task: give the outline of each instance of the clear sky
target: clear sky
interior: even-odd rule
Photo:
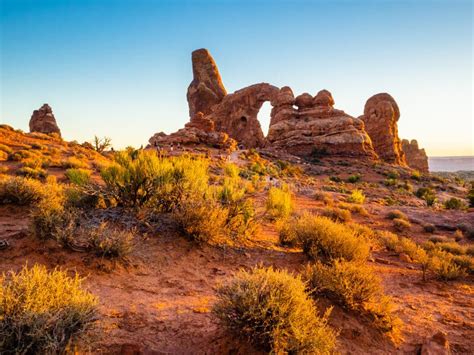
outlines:
[[[1,58],[1,121],[26,131],[32,111],[47,102],[51,105],[65,140],[89,141],[95,135],[111,137],[116,148],[146,144],[150,136],[159,131],[170,133],[184,126],[188,119],[186,89],[192,79],[191,50],[207,47],[216,60],[228,93],[257,82],[268,82],[278,86],[290,85],[296,94],[307,92],[314,94],[324,88],[332,92],[337,107],[354,116],[359,116],[368,97],[379,92],[389,92],[397,101],[401,110],[399,129],[401,138],[416,138],[429,155],[474,155],[473,100],[473,5],[471,0],[414,1],[299,1],[257,0],[243,1],[75,0],[0,0]],[[266,106],[259,116],[266,132],[270,113]]]

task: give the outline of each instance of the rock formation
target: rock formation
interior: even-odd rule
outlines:
[[[386,93],[380,93],[369,98],[366,103],[364,109],[364,114],[360,118],[365,122],[365,129],[371,138],[374,149],[381,159],[387,162],[402,165],[406,165],[404,156],[400,140],[398,136],[398,131],[397,122],[400,116],[400,112],[398,106],[393,97]]]
[[[272,104],[271,122],[267,139],[271,146],[299,156],[308,156],[317,151],[335,155],[358,156],[376,158],[370,139],[364,129],[364,124],[360,119],[349,116],[342,111],[333,108],[334,102],[331,94],[326,90],[322,90],[314,97],[307,93],[302,94],[295,98],[290,88],[285,87],[280,90]]]
[[[424,149],[419,148],[417,140],[411,140],[411,142],[406,139],[402,139],[402,149],[405,155],[406,162],[408,166],[421,172],[425,172],[425,173],[429,172],[428,158]]]
[[[231,137],[247,148],[263,147],[265,143],[265,139],[259,122],[257,116],[260,109],[265,101],[272,101],[280,90],[276,87],[266,83],[261,83],[247,87],[225,96],[221,102],[213,107],[212,112],[206,116],[214,122],[216,130],[227,133]]]
[[[34,110],[29,123],[30,132],[38,132],[47,134],[52,133],[57,133],[60,137],[61,133],[59,127],[58,127],[54,116],[51,108],[48,104],[44,104],[40,109]]]
[[[210,113],[213,106],[221,102],[227,93],[222,81],[217,67],[212,57],[207,49],[199,49],[192,52],[193,80],[188,88],[187,94],[187,98],[189,106],[189,112],[191,118],[198,112],[202,112],[205,116]]]
[[[189,106],[190,120],[183,129],[169,135],[162,133],[155,134],[150,140],[151,145],[181,144],[186,145],[202,144],[227,148],[234,146],[236,142],[246,148],[264,147],[275,148],[288,153],[304,157],[323,152],[334,155],[363,157],[369,159],[380,157],[383,161],[406,166],[405,156],[398,134],[397,122],[400,116],[398,105],[390,95],[385,93],[374,95],[366,103],[363,115],[358,118],[353,117],[340,110],[334,108],[334,99],[329,91],[321,90],[314,97],[307,92],[295,97],[290,87],[278,88],[267,83],[256,84],[227,94],[216,64],[207,49],[198,49],[192,53],[193,79],[188,88],[187,97]],[[427,171],[426,156],[423,151],[410,146],[406,151],[410,158],[410,165],[421,171]],[[264,137],[257,115],[266,100],[272,104],[271,118],[268,136]]]
[[[238,143],[227,134],[222,132],[217,132],[213,121],[204,116],[202,112],[198,112],[193,117],[190,122],[187,123],[184,128],[177,131],[169,135],[162,132],[156,134],[149,139],[149,142],[152,147],[162,147],[174,145],[189,146],[194,146],[203,145],[222,149],[235,150]]]

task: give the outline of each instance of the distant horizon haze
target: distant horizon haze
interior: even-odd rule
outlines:
[[[375,94],[385,91],[394,97],[400,107],[399,136],[403,139],[416,139],[429,157],[474,156],[473,89],[472,72],[473,60],[473,2],[468,0],[306,1],[257,0],[253,1],[216,0],[182,1],[116,0],[75,1],[63,0],[1,0],[0,5],[0,122],[27,131],[32,112],[46,102],[51,106],[65,139],[90,142],[95,135],[111,137],[115,148],[145,145],[153,134],[162,131],[170,133],[182,128],[189,119],[186,92],[192,78],[191,51],[206,47],[215,59],[228,93],[259,82],[267,82],[279,87],[290,86],[296,95],[307,92],[313,95],[323,89],[330,90],[335,100],[335,107],[355,117],[362,115],[366,99]],[[267,102],[258,115],[263,131],[267,133],[271,106]]]

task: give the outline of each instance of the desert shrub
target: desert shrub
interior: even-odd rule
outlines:
[[[354,174],[356,175],[352,175],[348,177],[347,181],[350,183],[356,183],[360,181],[361,180],[361,176],[358,174]]]
[[[0,151],[0,161],[4,161],[8,160],[9,154],[1,150]]]
[[[410,222],[405,219],[400,218],[397,218],[393,219],[393,225],[395,229],[396,230],[400,232],[408,230],[412,227],[411,226]]]
[[[455,255],[461,255],[466,253],[466,248],[462,246],[456,242],[452,241],[453,242],[445,242],[437,243],[436,246],[439,249]]]
[[[428,223],[423,225],[423,230],[427,233],[433,233],[437,230],[436,229],[435,225]]]
[[[26,159],[35,159],[33,158],[37,157],[37,153],[27,150],[23,149],[15,152],[11,152],[9,155],[8,160],[13,161],[18,161],[16,162],[22,161]]]
[[[338,208],[350,211],[354,213],[356,213],[362,216],[366,216],[366,217],[370,215],[369,213],[363,206],[355,204],[352,204],[341,202],[340,201],[337,205]]]
[[[232,163],[228,163],[224,165],[224,175],[231,178],[238,178],[240,174],[240,170],[238,166],[236,164]]]
[[[372,242],[376,240],[377,238],[377,234],[370,228],[366,226],[356,223],[349,223],[351,224],[347,224],[347,227],[351,229],[356,237],[359,238],[363,238],[367,241]]]
[[[293,204],[291,192],[288,186],[286,185],[281,188],[272,187],[269,191],[268,196],[266,203],[266,207],[267,211],[272,218],[284,218],[289,216],[293,209]]]
[[[474,274],[474,259],[472,256],[466,255],[455,255],[452,257],[452,261],[461,268],[465,270],[471,274]]]
[[[0,144],[0,151],[4,152],[8,155],[12,153],[13,151],[9,146],[2,144]]]
[[[340,177],[336,176],[331,176],[330,175],[329,180],[336,183],[341,183],[343,181]]]
[[[187,237],[198,242],[217,243],[225,238],[227,217],[228,217],[228,211],[212,200],[194,200],[186,199],[173,211],[173,217],[182,233]]]
[[[460,210],[465,208],[465,205],[463,201],[459,199],[452,197],[444,202],[444,207],[447,209]]]
[[[42,183],[34,179],[19,177],[10,177],[5,179],[0,179],[0,204],[30,205],[39,201],[47,194]]]
[[[321,191],[319,191],[314,194],[314,196],[315,200],[324,202],[327,205],[331,205],[335,202],[334,201],[331,195],[327,192]]]
[[[469,206],[472,207],[474,207],[474,182],[471,182],[471,187],[468,193],[467,198],[469,202]]]
[[[421,187],[416,191],[415,195],[419,198],[424,199],[427,204],[427,206],[433,206],[437,200],[436,195],[436,193],[430,188],[425,187]]]
[[[249,199],[242,198],[224,206],[225,211],[222,212],[227,215],[226,223],[225,226],[231,239],[244,238],[250,237],[256,234],[259,229],[259,225],[256,220],[256,212],[252,200]]]
[[[25,166],[20,168],[16,171],[16,174],[22,176],[29,177],[37,179],[46,177],[47,175],[46,171],[44,169],[38,168],[33,168]]]
[[[383,183],[384,185],[389,187],[392,186],[396,186],[398,184],[398,180],[397,179],[389,178],[388,178],[383,181]]]
[[[97,300],[93,295],[82,288],[82,281],[77,274],[71,278],[64,272],[57,269],[50,272],[43,266],[36,265],[31,268],[24,267],[19,273],[11,272],[0,277],[0,354],[62,354],[71,343],[90,329],[96,318],[97,312]]]
[[[346,222],[350,221],[352,217],[350,211],[345,209],[331,207],[327,207],[322,211],[322,215],[331,219],[337,222]]]
[[[430,257],[429,269],[434,272],[437,277],[438,278],[446,281],[458,279],[467,275],[465,269],[456,264],[454,257],[450,254],[446,252],[442,251],[438,249],[434,249],[434,250],[430,252],[431,258]]]
[[[195,159],[185,156],[170,158],[159,157],[155,151],[129,150],[115,153],[115,163],[103,169],[101,175],[107,187],[108,192],[123,206],[141,206],[148,204],[160,210],[170,211],[186,196],[193,195],[196,199],[208,192],[208,163],[202,159]]]
[[[89,168],[89,164],[86,162],[76,157],[69,157],[69,158],[62,161],[61,163],[62,167],[66,169],[70,168],[79,169],[87,169]]]
[[[87,241],[92,251],[98,256],[102,257],[123,259],[129,255],[133,248],[133,232],[112,227],[107,222],[103,222],[96,228],[89,228],[84,231],[87,235]]]
[[[334,222],[327,218],[308,214],[304,214],[295,222],[295,231],[297,240],[302,243],[304,252],[313,260],[321,258],[325,261],[329,261],[333,259],[342,258],[348,260],[357,260],[361,261],[366,260],[369,254],[369,245],[364,238],[358,238],[356,234],[351,228],[339,223]]]
[[[392,219],[399,219],[408,220],[408,217],[404,213],[399,210],[392,210],[387,214],[387,218]]]
[[[465,252],[467,255],[474,256],[474,245],[470,245],[466,247]]]
[[[240,177],[235,178],[225,177],[222,186],[218,190],[217,196],[219,200],[220,200],[222,204],[230,204],[240,200],[244,197],[245,193],[245,189],[240,182]]]
[[[411,176],[412,179],[415,180],[420,181],[421,179],[421,173],[419,171],[415,170],[413,170]]]
[[[336,260],[330,265],[326,265],[319,262],[307,267],[306,276],[308,279],[314,295],[324,295],[336,301],[346,308],[368,314],[373,318],[374,324],[384,332],[390,332],[398,336],[401,321],[392,311],[393,306],[390,299],[384,293],[380,278],[373,272],[372,268],[363,263],[352,262],[341,260]],[[386,305],[381,307],[382,303]]]
[[[354,190],[350,193],[352,194],[347,198],[347,201],[352,203],[363,204],[365,200],[365,196],[362,190]]]
[[[299,166],[290,164],[290,163],[285,161],[279,160],[277,160],[276,165],[278,167],[280,171],[280,175],[284,176],[288,176],[292,177],[299,176],[303,173],[303,171]]]
[[[65,174],[71,183],[81,186],[86,184],[89,183],[91,175],[91,171],[90,170],[82,169],[78,169],[72,168],[67,170]]]
[[[328,311],[323,317],[319,317],[314,303],[305,291],[305,285],[299,277],[295,277],[284,271],[273,270],[272,268],[255,268],[250,271],[240,271],[229,284],[219,287],[217,291],[218,300],[214,306],[213,311],[220,320],[232,331],[238,336],[245,338],[261,349],[275,354],[294,353],[328,354],[332,352],[335,346],[336,337],[335,332],[327,325]]]

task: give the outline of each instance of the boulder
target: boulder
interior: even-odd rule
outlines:
[[[366,103],[364,109],[364,114],[360,118],[365,122],[365,129],[372,140],[373,148],[380,158],[386,162],[406,166],[405,159],[400,140],[398,136],[398,128],[397,123],[400,116],[400,112],[397,104],[391,95],[384,93],[380,93],[369,98]]]
[[[421,172],[428,173],[429,171],[428,158],[424,149],[420,149],[416,140],[407,141],[409,140],[403,138],[402,143],[402,149],[404,153],[406,162],[408,166]]]
[[[48,104],[44,104],[42,107],[37,110],[34,110],[29,123],[30,132],[38,132],[46,134],[55,133],[61,136],[60,130],[57,124],[51,108]]]
[[[207,49],[199,49],[192,52],[193,79],[188,88],[187,95],[187,99],[189,106],[189,113],[190,117],[194,117],[197,112],[201,112],[205,115],[209,114],[213,106],[221,102],[227,93],[218,70],[217,65]]]
[[[342,111],[333,108],[334,102],[329,91],[323,90],[318,93],[315,98],[306,93],[298,96],[294,101],[295,109],[289,99],[289,90],[283,87],[276,97],[271,116],[271,123],[267,139],[268,143],[273,147],[298,156],[309,156],[316,152],[323,152],[333,155],[365,157],[369,159],[375,159],[376,155],[372,147],[371,141],[364,129],[364,125],[361,120],[348,115]]]

